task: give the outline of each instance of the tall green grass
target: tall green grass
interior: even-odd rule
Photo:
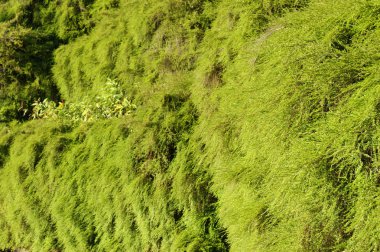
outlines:
[[[1,170],[1,228],[0,243],[2,248],[27,248],[33,251],[49,251],[53,249],[69,251],[149,251],[162,251],[179,250],[196,251],[225,250],[225,243],[219,235],[221,229],[214,214],[215,197],[208,189],[209,177],[208,173],[192,171],[190,165],[191,160],[186,150],[188,135],[191,131],[191,123],[196,117],[190,104],[183,104],[177,113],[168,111],[168,118],[152,121],[149,126],[138,120],[129,122],[119,119],[83,124],[76,129],[64,122],[45,122],[33,121],[24,126],[15,127],[4,135],[2,141],[2,149],[7,150],[8,156]],[[197,180],[197,184],[187,180],[190,176]],[[176,152],[183,152],[182,156],[176,157]],[[184,188],[183,180],[190,184]],[[173,121],[181,121],[174,125]]]
[[[36,251],[352,251],[379,251],[379,231],[378,218],[380,114],[379,35],[380,2],[376,0],[270,1],[177,1],[124,1],[74,2],[88,10],[75,17],[87,21],[88,29],[73,27],[73,33],[65,32],[67,43],[55,51],[53,77],[63,98],[70,102],[80,102],[83,97],[97,97],[107,78],[116,79],[138,107],[133,116],[76,124],[63,120],[44,120],[3,125],[0,134],[0,228],[0,249],[21,247]]]
[[[211,90],[199,103],[204,107],[204,117],[198,133],[208,142],[207,156],[215,158],[210,168],[213,172],[214,190],[219,197],[218,212],[222,223],[227,229],[232,251],[306,251],[333,250],[365,251],[377,249],[378,243],[373,234],[367,234],[369,229],[362,227],[359,220],[372,213],[368,205],[377,204],[368,197],[364,201],[358,196],[361,186],[373,186],[378,162],[377,152],[379,141],[377,133],[380,124],[377,118],[379,97],[377,44],[378,2],[325,1],[312,3],[303,12],[294,12],[272,22],[268,29],[259,35],[256,40],[247,39],[232,62],[222,72],[220,86]],[[194,86],[195,96],[200,97],[210,89],[197,83]]]

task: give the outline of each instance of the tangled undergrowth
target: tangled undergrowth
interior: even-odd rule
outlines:
[[[123,0],[28,1],[8,0],[0,4],[0,200],[0,249],[24,248],[33,251],[360,251],[377,251],[380,247],[379,201],[380,105],[380,0],[266,0],[260,1],[192,0],[139,1]]]

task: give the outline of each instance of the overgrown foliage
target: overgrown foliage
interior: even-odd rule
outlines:
[[[376,0],[283,0],[241,1],[220,0],[110,1],[26,1],[8,0],[0,2],[0,65],[5,71],[0,72],[0,119],[3,123],[0,132],[0,231],[0,249],[26,248],[32,251],[360,251],[376,251],[380,249],[379,200],[380,104],[380,2]],[[22,115],[40,118],[26,122],[9,121]],[[50,61],[41,61],[44,51]],[[59,97],[66,101],[56,106]]]
[[[102,119],[116,118],[131,114],[136,109],[135,105],[131,103],[127,97],[120,88],[118,83],[109,79],[105,84],[103,90],[94,100],[84,97],[80,103],[71,103],[59,102],[58,105],[54,102],[47,99],[40,101],[35,101],[32,105],[33,107],[31,117],[33,119],[49,119],[47,118],[56,119],[66,119],[73,122],[84,121],[84,122]]]
[[[8,121],[14,119],[21,119],[24,113],[31,104],[33,97],[42,96],[48,96],[54,99],[56,90],[50,79],[50,70],[52,63],[52,51],[56,46],[52,39],[52,34],[46,34],[23,27],[12,22],[0,23],[0,100],[2,103],[0,110],[0,121]]]

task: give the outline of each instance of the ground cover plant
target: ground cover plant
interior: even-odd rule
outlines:
[[[226,0],[174,0],[154,1],[110,0],[40,1],[2,0],[0,7],[0,250],[8,251],[22,248],[31,251],[376,251],[380,249],[379,156],[380,146],[380,0],[287,0],[234,1]]]

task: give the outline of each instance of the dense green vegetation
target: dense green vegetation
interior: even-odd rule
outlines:
[[[376,251],[380,250],[380,45],[380,0],[162,0],[91,0],[36,1],[32,0],[0,0],[0,250],[23,248],[33,251]]]

